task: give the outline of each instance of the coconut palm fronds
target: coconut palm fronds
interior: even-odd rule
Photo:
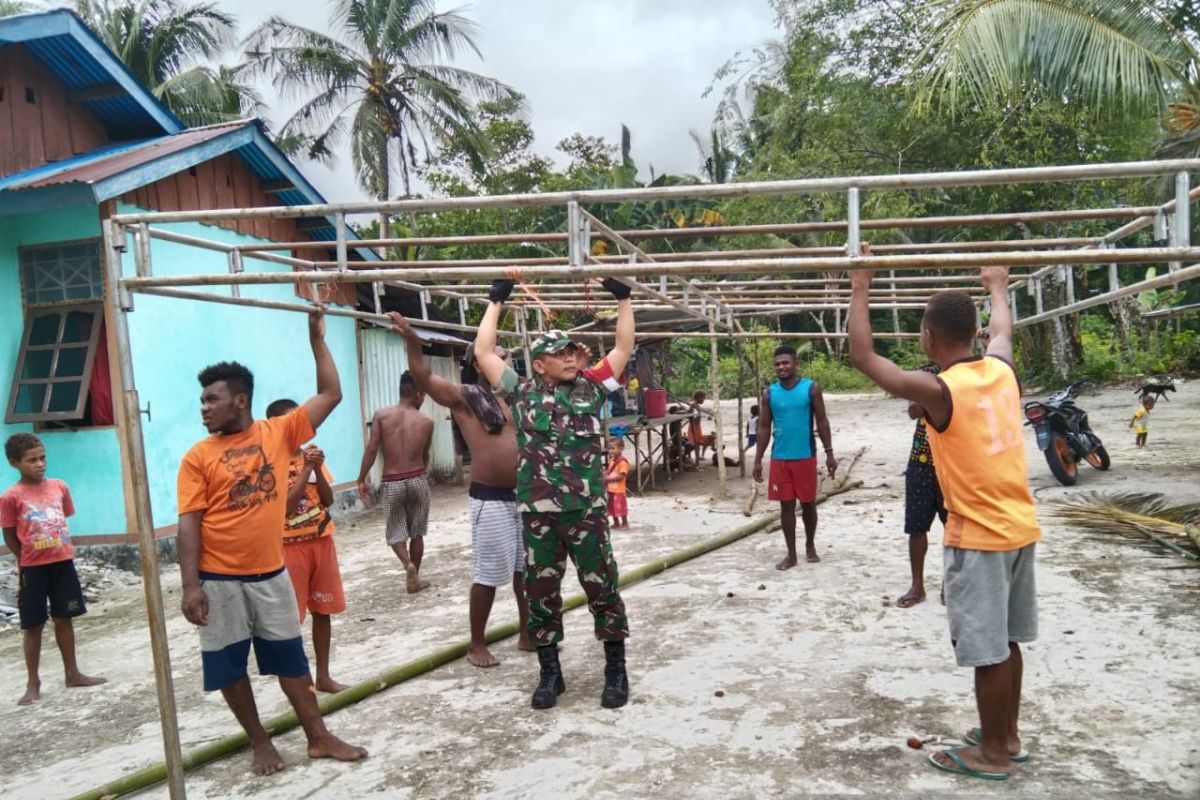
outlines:
[[[1093,531],[1121,536],[1150,544],[1159,551],[1200,562],[1200,502],[1170,507],[1162,494],[1129,492],[1121,493],[1103,493],[1095,492],[1075,495],[1071,498],[1055,502],[1053,514],[1060,519]]]

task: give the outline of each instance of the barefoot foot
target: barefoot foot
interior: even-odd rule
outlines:
[[[326,733],[324,736],[310,741],[308,745],[308,756],[313,759],[330,758],[341,761],[356,761],[366,757],[368,752],[363,748],[349,745],[331,734]]]
[[[819,563],[821,560],[816,551],[815,548],[806,548],[806,559],[808,563]]]
[[[418,575],[417,565],[410,563],[405,566],[406,578],[406,591],[411,594],[419,592],[430,585],[427,581],[421,580]]]
[[[350,687],[327,676],[317,678],[314,685],[317,691],[328,693],[337,693]]]
[[[926,595],[924,591],[911,588],[897,600],[896,605],[901,608],[908,608],[925,601]]]
[[[21,706],[29,705],[40,699],[40,684],[28,685],[26,691],[16,703]]]
[[[517,646],[519,650],[526,652],[537,652],[537,647],[523,634],[519,639]]]
[[[284,769],[284,763],[271,741],[268,739],[261,743],[252,745],[253,749],[252,770],[256,775],[265,776],[273,774]]]
[[[797,558],[794,556],[787,556],[776,564],[776,570],[786,570],[796,566],[798,562]]]
[[[485,645],[471,646],[466,655],[467,661],[474,666],[482,668],[495,667],[500,663]]]
[[[106,678],[98,676],[89,676],[78,672],[73,675],[67,676],[64,683],[68,687],[85,687],[101,685],[107,682]]]

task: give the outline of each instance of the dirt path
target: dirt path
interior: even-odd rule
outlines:
[[[780,534],[758,534],[624,591],[634,632],[629,647],[632,700],[618,713],[599,708],[602,656],[585,610],[569,612],[563,660],[568,689],[556,710],[536,714],[527,707],[537,662],[509,641],[495,646],[503,665],[485,672],[458,661],[331,716],[332,729],[373,752],[368,762],[353,766],[307,761],[297,731],[278,740],[289,769],[268,779],[253,779],[245,753],[189,773],[189,797],[335,797],[375,792],[387,797],[644,797],[649,795],[711,797],[852,793],[936,796],[960,794],[1197,796],[1200,764],[1200,676],[1197,571],[1174,569],[1180,562],[1080,535],[1053,522],[1041,507],[1045,538],[1038,551],[1042,638],[1026,648],[1025,731],[1034,756],[1009,783],[996,786],[934,772],[904,741],[910,735],[955,738],[975,723],[970,671],[955,668],[938,594],[941,552],[935,543],[927,563],[933,600],[905,611],[890,604],[907,586],[902,477],[911,429],[899,400],[835,397],[828,402],[838,453],[870,447],[854,473],[866,486],[822,506],[818,543],[824,562],[780,573],[772,569],[783,548]],[[81,665],[112,681],[100,690],[64,690],[57,656],[48,641],[43,658],[44,698],[32,709],[13,706],[25,682],[16,625],[0,628],[0,724],[9,736],[0,759],[7,798],[66,797],[162,759],[140,587],[115,585],[78,626]],[[432,589],[414,597],[402,593],[402,575],[373,514],[339,528],[338,539],[350,608],[335,624],[334,676],[351,683],[465,637],[467,588],[470,581],[469,535],[462,489],[438,488],[426,557]],[[1158,404],[1147,451],[1135,451],[1126,424],[1134,408],[1129,391],[1116,389],[1080,398],[1114,459],[1110,473],[1085,470],[1075,490],[1056,485],[1028,435],[1031,479],[1040,501],[1090,489],[1165,491],[1177,501],[1195,500],[1200,480],[1200,392],[1186,384],[1170,403]],[[735,479],[725,500],[715,500],[716,470],[708,466],[630,503],[631,530],[613,537],[619,562],[627,568],[741,524],[749,484]],[[201,693],[196,635],[178,613],[178,572],[167,568],[164,579],[183,741],[188,748],[228,735],[236,726],[219,697]],[[253,678],[263,716],[285,711],[285,702],[272,681]],[[499,594],[494,621],[515,617],[511,595]],[[725,405],[731,444],[736,412]]]

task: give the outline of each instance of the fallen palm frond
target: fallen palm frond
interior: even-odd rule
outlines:
[[[1068,499],[1055,502],[1053,514],[1060,519],[1093,531],[1117,535],[1151,545],[1158,551],[1200,562],[1200,502],[1170,507],[1162,494],[1129,492],[1108,494],[1096,492],[1076,495]]]

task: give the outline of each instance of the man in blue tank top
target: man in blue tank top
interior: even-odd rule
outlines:
[[[780,501],[781,521],[788,555],[775,566],[779,571],[797,566],[796,535],[796,503],[800,503],[805,531],[807,561],[813,564],[820,561],[815,548],[817,513],[815,501],[817,482],[814,425],[823,445],[828,473],[831,478],[838,468],[831,444],[831,434],[820,386],[810,379],[801,379],[796,372],[797,361],[795,348],[785,345],[774,350],[774,366],[778,380],[767,388],[761,399],[753,477],[758,483],[763,480],[763,458],[768,444],[773,440],[767,499]]]

